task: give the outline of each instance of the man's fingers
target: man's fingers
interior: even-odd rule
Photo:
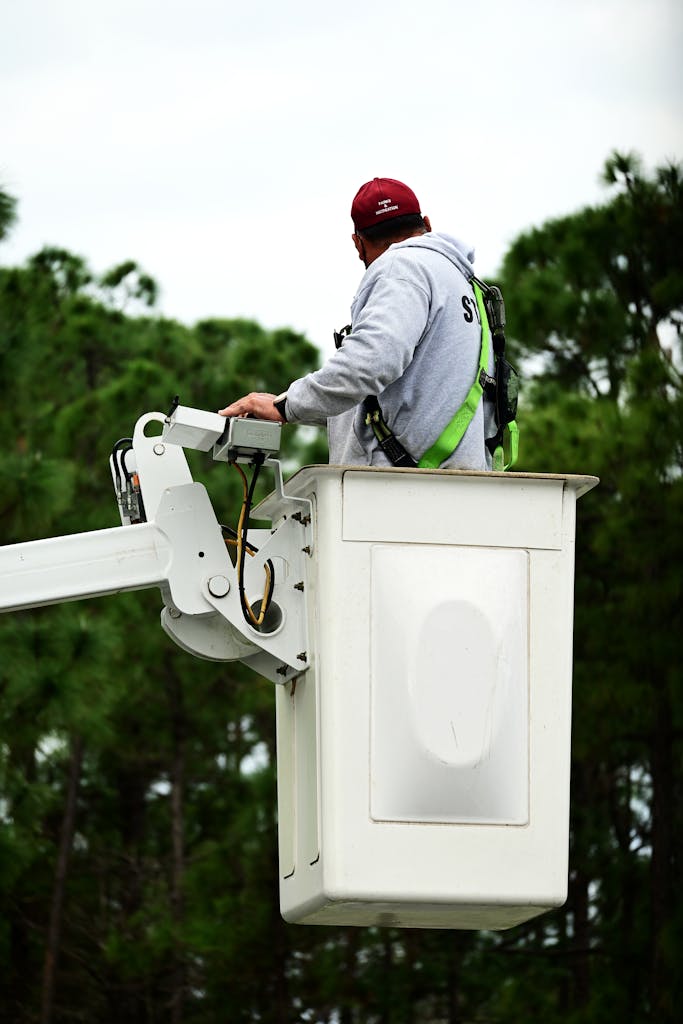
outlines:
[[[282,418],[274,406],[273,402],[276,396],[268,393],[252,393],[219,410],[219,414],[228,417],[245,417],[251,415],[257,418],[273,420],[281,420]]]

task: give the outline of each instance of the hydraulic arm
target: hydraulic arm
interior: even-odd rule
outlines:
[[[312,547],[310,501],[284,495],[280,463],[272,456],[279,448],[280,425],[257,420],[227,420],[216,414],[177,405],[166,415],[154,411],[139,418],[132,437],[116,442],[109,461],[122,523],[120,527],[0,547],[0,611],[10,611],[158,586],[162,597],[161,626],[181,648],[198,657],[218,661],[241,660],[274,682],[285,683],[309,666],[305,588]],[[193,479],[182,447],[211,451],[214,459],[252,467],[255,476],[263,465],[274,472],[279,520],[268,529],[247,529],[251,492],[244,471],[245,501],[232,547],[236,554],[234,559],[205,487]]]

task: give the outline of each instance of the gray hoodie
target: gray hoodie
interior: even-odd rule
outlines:
[[[464,401],[477,373],[482,338],[475,298],[471,284],[473,252],[448,235],[431,232],[393,244],[367,268],[351,308],[353,330],[340,347],[321,369],[293,382],[287,390],[287,420],[328,426],[330,460],[332,464],[390,465],[369,427],[365,424],[361,401],[368,395],[377,395],[386,422],[416,462],[432,446]],[[494,433],[491,403],[482,400],[458,448],[441,466],[450,468],[491,469],[491,461],[483,439]]]

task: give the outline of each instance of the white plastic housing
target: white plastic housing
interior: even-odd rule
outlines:
[[[226,429],[227,423],[226,419],[218,414],[178,405],[166,420],[162,435],[162,440],[177,445],[203,451],[209,451],[222,436]]]
[[[287,493],[311,499],[314,509],[314,554],[307,591],[313,664],[300,678],[277,689],[278,785],[281,909],[287,921],[324,924],[496,929],[510,927],[565,901],[567,885],[575,501],[598,481],[586,477],[309,467],[288,481]],[[268,514],[278,517],[270,498]]]

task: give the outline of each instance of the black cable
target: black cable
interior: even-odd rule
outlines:
[[[243,538],[242,551],[247,547],[247,528],[248,512],[250,511],[256,484],[261,468],[265,460],[265,453],[257,453],[254,458],[254,471],[247,499],[248,503],[248,511],[243,524]],[[270,572],[268,578],[269,582],[261,602],[260,614],[265,615],[270,605],[272,598],[274,586],[274,567],[272,562],[269,558],[265,563],[269,568]]]
[[[252,477],[244,503],[242,518],[242,532],[237,570],[238,585],[240,602],[244,618],[250,625],[254,625],[253,619],[248,607],[244,588],[244,562],[248,543],[247,539],[248,523],[254,493],[260,470],[265,458],[264,453],[257,453],[254,458],[254,469]],[[272,562],[269,558],[265,563],[270,569],[269,582],[261,602],[260,614],[265,615],[271,603],[274,587],[274,567]]]
[[[132,474],[128,469],[126,463],[126,456],[132,449],[132,442],[131,445],[121,451],[120,455],[121,461],[121,465],[126,480],[129,485],[132,481]]]
[[[111,452],[111,456],[116,474],[116,480],[120,491],[122,488],[121,474],[119,460],[117,456],[120,448],[124,445],[126,446],[126,451],[133,447],[133,438],[120,438],[113,446]]]
[[[260,463],[255,459],[252,479],[245,498],[242,515],[241,540],[237,568],[240,602],[245,620],[253,625],[247,606],[244,588],[244,564],[246,552],[246,541],[248,529],[248,523],[256,480],[260,471]]]
[[[137,516],[131,516],[131,522],[146,522],[147,518],[140,488],[133,482],[133,474],[126,465],[126,455],[133,450],[133,438],[120,438],[112,448],[111,457],[116,477],[117,495],[123,495],[124,488],[121,473],[123,473],[130,502],[130,495],[133,494],[137,507]]]
[[[237,531],[232,527],[219,523],[224,540],[230,539],[232,541],[236,541],[238,537]],[[246,548],[251,555],[258,553],[259,549],[250,542],[246,542]]]

